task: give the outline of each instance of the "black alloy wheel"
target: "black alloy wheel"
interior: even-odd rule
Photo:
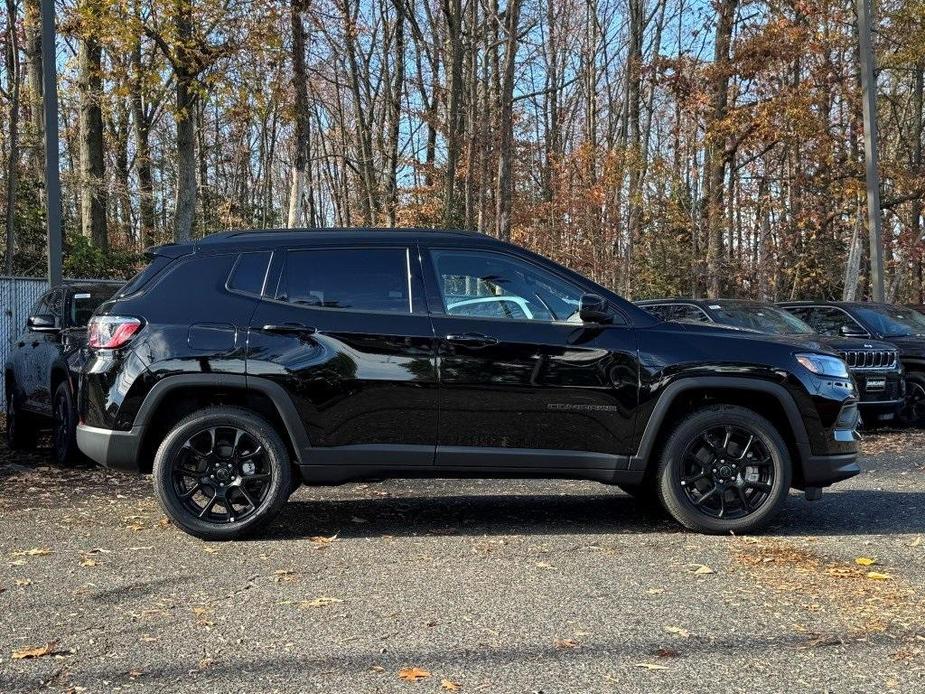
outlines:
[[[68,382],[63,382],[58,385],[54,393],[52,416],[52,452],[57,463],[61,465],[72,465],[80,459],[76,443],[76,421],[77,417],[72,394]]]
[[[212,407],[191,414],[172,428],[160,446],[155,457],[153,471],[155,490],[163,510],[178,527],[195,536],[209,540],[235,539],[263,527],[275,517],[293,489],[293,473],[288,451],[272,425],[251,410],[234,407]]]
[[[252,435],[242,429],[231,426],[213,426],[195,433],[185,441],[174,457],[171,478],[174,492],[187,511],[200,519],[215,523],[231,523],[245,519],[256,511],[265,502],[272,478],[272,470],[268,463],[265,449]]]
[[[702,513],[715,518],[739,519],[756,512],[769,498],[774,483],[774,467],[768,450],[755,434],[742,427],[730,425],[722,425],[707,429],[689,444],[684,454],[678,462],[681,477],[680,484],[688,502]]]
[[[709,533],[741,533],[756,530],[767,525],[779,510],[789,491],[792,473],[789,451],[776,427],[757,412],[735,405],[713,405],[694,411],[683,417],[665,443],[657,471],[658,495],[667,511],[686,528]]]
[[[900,413],[900,419],[905,425],[919,427],[925,426],[925,380],[913,376],[906,379],[906,392],[905,401]]]

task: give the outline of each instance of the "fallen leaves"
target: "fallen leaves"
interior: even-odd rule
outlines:
[[[579,642],[573,639],[554,639],[554,648],[561,650],[565,650],[574,649],[579,647]]]
[[[871,566],[877,564],[877,559],[868,557],[858,557],[855,559],[855,563],[860,566],[866,566],[864,567]]]
[[[337,534],[329,537],[321,536],[314,536],[309,538],[309,541],[319,549],[326,549],[337,540],[338,536]]]
[[[650,670],[667,670],[670,668],[668,666],[654,663],[641,662],[639,663],[635,663],[633,667],[637,667]]]
[[[416,667],[407,667],[399,670],[398,673],[398,677],[404,681],[415,682],[431,677],[431,673],[429,671]]]
[[[702,564],[689,564],[689,571],[695,575],[704,575],[715,574],[715,571],[710,567],[706,565]]]
[[[296,571],[289,569],[281,569],[273,572],[274,577],[274,581],[278,583],[283,582],[287,582],[295,580]]]
[[[688,630],[678,626],[665,626],[664,629],[667,632],[681,638],[690,638],[690,633]]]
[[[440,684],[442,689],[449,691],[456,691],[460,689],[460,685],[456,682],[447,678],[442,678]]]
[[[877,580],[892,580],[893,576],[891,574],[880,572],[874,571],[870,571],[865,574],[868,579]]]
[[[37,547],[26,550],[13,551],[10,556],[17,557],[27,557],[46,556],[52,554],[52,549],[45,547]]]
[[[65,649],[59,649],[57,640],[49,642],[42,646],[29,646],[18,649],[12,652],[11,658],[14,660],[33,659],[49,656],[59,656],[70,655],[72,651]]]
[[[320,608],[343,602],[343,600],[332,597],[322,596],[311,600],[304,600],[299,603],[299,607],[303,609]]]

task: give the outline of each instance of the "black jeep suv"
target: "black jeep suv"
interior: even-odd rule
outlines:
[[[904,401],[904,386],[902,365],[893,344],[866,339],[850,338],[837,335],[823,335],[788,311],[764,302],[737,299],[654,299],[635,302],[648,311],[665,320],[709,322],[771,334],[791,336],[815,342],[818,349],[831,351],[845,360],[858,388],[859,408],[867,422],[884,422],[894,419]]]
[[[784,302],[779,304],[823,334],[885,341],[897,347],[905,373],[905,405],[901,413],[906,423],[925,427],[925,316],[909,307],[881,303],[865,302],[804,301],[800,302]]]
[[[31,309],[23,332],[16,342],[4,366],[6,405],[6,442],[12,450],[35,447],[41,430],[51,426],[53,453],[60,465],[74,462],[77,451],[75,432],[77,417],[75,404],[76,390],[82,357],[81,348],[85,345],[87,321],[98,306],[113,295],[116,287],[110,284],[65,284],[54,288],[42,295]]]
[[[154,248],[151,265],[91,319],[90,354],[80,379],[78,443],[82,451],[105,466],[153,472],[155,489],[166,514],[186,532],[208,539],[235,538],[270,521],[299,482],[322,484],[391,477],[548,477],[589,479],[616,484],[635,495],[656,497],[687,528],[718,533],[750,531],[769,522],[793,485],[815,499],[823,487],[856,474],[856,391],[843,361],[800,341],[721,328],[664,322],[576,273],[521,248],[475,233],[401,230],[320,230],[307,232],[227,232],[184,245]]]

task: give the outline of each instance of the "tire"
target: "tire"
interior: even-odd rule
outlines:
[[[657,493],[667,512],[688,529],[711,534],[746,533],[762,529],[777,515],[788,494],[792,477],[792,465],[786,444],[774,425],[754,411],[739,406],[717,405],[698,410],[684,417],[670,435],[664,447],[657,471]]]
[[[69,384],[65,381],[58,385],[55,391],[53,400],[52,441],[52,452],[56,462],[63,466],[70,466],[80,461],[82,457],[77,447],[76,438],[77,415],[73,396]]]
[[[925,427],[925,376],[916,373],[908,375],[905,380],[906,390],[906,400],[899,410],[898,419],[902,425],[921,428]]]
[[[172,522],[189,534],[205,540],[233,540],[255,533],[273,520],[286,502],[292,488],[292,467],[287,449],[273,426],[250,410],[232,407],[212,407],[193,413],[174,426],[159,447],[154,460],[153,473],[155,491],[162,509]]]
[[[33,418],[27,414],[20,411],[12,392],[8,392],[6,407],[6,423],[5,440],[9,449],[18,451],[35,449],[39,435],[39,430]]]

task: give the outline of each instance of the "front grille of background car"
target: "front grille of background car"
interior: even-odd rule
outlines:
[[[896,368],[897,362],[897,352],[893,350],[852,350],[841,352],[841,355],[850,369],[856,370],[885,369],[892,369]]]

